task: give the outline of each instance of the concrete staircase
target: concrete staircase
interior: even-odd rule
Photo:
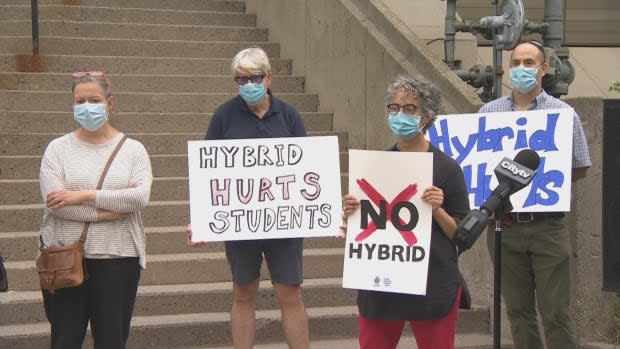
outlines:
[[[231,283],[222,243],[213,243],[201,249],[190,249],[185,245],[184,227],[188,221],[186,140],[203,139],[213,109],[236,94],[229,71],[230,58],[241,48],[257,44],[265,49],[272,60],[274,76],[273,91],[300,110],[310,135],[337,135],[339,139],[344,188],[346,184],[347,134],[332,131],[332,114],[318,111],[318,95],[304,92],[304,77],[291,75],[293,61],[280,57],[279,43],[268,42],[268,31],[256,27],[255,15],[245,13],[245,2],[232,0],[74,0],[40,0],[41,56],[31,57],[30,18],[30,0],[1,0],[0,11],[0,252],[5,258],[11,292],[0,294],[0,348],[47,348],[49,327],[44,315],[34,262],[42,207],[37,177],[42,153],[50,140],[76,128],[71,116],[71,71],[102,70],[108,72],[117,101],[111,120],[120,129],[144,143],[151,157],[155,179],[150,202],[144,213],[147,236],[148,269],[143,271],[128,348],[182,348],[229,347],[231,343],[229,316]],[[355,292],[341,288],[343,240],[330,238],[306,239],[304,258],[304,293],[310,319],[311,339],[319,347],[354,347],[357,334]],[[257,342],[265,348],[281,348],[283,341],[277,301],[272,293],[269,281],[263,280],[258,298]],[[461,312],[459,323],[460,342],[482,337],[478,342],[490,343],[488,308]],[[461,347],[479,347],[464,343]],[[86,347],[93,347],[89,338]]]

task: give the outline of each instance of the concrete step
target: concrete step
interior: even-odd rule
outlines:
[[[129,112],[125,113],[114,113],[114,125],[125,132],[132,133],[145,133],[166,131],[170,133],[180,133],[188,130],[188,125],[191,125],[192,130],[204,130],[205,134],[212,117],[212,113],[150,113]],[[61,133],[70,132],[76,128],[77,124],[68,121],[72,120],[72,115],[70,111],[54,112],[6,111],[0,110],[0,129],[4,133],[21,133],[25,132],[36,133],[56,132]],[[333,129],[333,117],[332,113],[308,112],[301,112],[301,117],[308,132],[327,131]]]
[[[236,12],[245,12],[245,2],[236,0],[203,0],[197,1],[175,0],[62,0],[38,0],[39,5],[55,5],[62,4],[68,6],[92,6],[122,8],[136,8],[161,9],[199,11]],[[3,4],[8,5],[30,5],[31,0],[3,0]]]
[[[188,253],[151,255],[147,256],[147,269],[142,272],[140,285],[156,285],[225,282],[230,281],[230,271],[224,252],[208,252],[206,253]],[[342,277],[343,248],[327,248],[325,249],[305,249],[304,254],[304,278]],[[28,261],[8,261],[4,263],[7,270],[7,277],[11,285],[11,290],[39,290],[39,281],[33,259]],[[268,278],[269,272],[264,264],[261,274],[263,279]]]
[[[197,248],[188,248],[185,236],[185,226],[172,226],[154,227],[146,226],[145,230],[147,242],[147,255],[152,255],[170,253],[196,253],[219,252],[225,251],[223,242],[212,242],[203,247]],[[0,253],[6,261],[31,261],[35,260],[38,248],[39,235],[39,231],[21,231],[19,232],[0,232]],[[304,239],[304,248],[308,249],[313,248],[318,248],[322,249],[329,248],[344,248],[344,239],[332,237],[321,237]]]
[[[231,58],[201,58],[149,57],[111,56],[107,54],[98,56],[82,55],[55,55],[49,54],[38,56],[33,56],[29,54],[0,54],[0,71],[9,72],[38,72],[71,73],[77,71],[102,70],[110,74],[143,74],[166,75],[207,75],[211,74],[230,75]],[[292,63],[291,59],[270,58],[273,75],[290,75],[292,70]]]
[[[142,217],[144,222],[153,227],[178,226],[186,225],[189,221],[189,209],[188,202],[184,201],[150,201],[148,206],[144,209]],[[39,229],[42,215],[43,204],[31,205],[8,205],[0,206],[0,232],[36,231]]]
[[[493,349],[493,335],[481,333],[463,333],[457,331],[455,339],[455,349]],[[352,337],[343,339],[319,340],[311,341],[310,345],[310,349],[359,349],[358,337]],[[400,341],[395,349],[418,349],[416,342],[410,329],[406,327]],[[271,343],[255,345],[253,349],[288,349],[288,345],[284,343]],[[501,340],[501,349],[512,349],[512,341],[508,339]],[[213,347],[201,347],[181,348],[184,349],[233,349],[233,346]],[[586,349],[604,349],[603,347],[594,347]],[[616,349],[610,347],[605,349]]]
[[[144,285],[139,287],[134,312],[134,316],[229,312],[231,307],[232,282],[219,282],[217,283],[205,283],[166,285]],[[0,326],[35,323],[47,321],[44,313],[41,291],[13,291],[0,294]],[[319,279],[306,279],[303,284],[304,304],[308,307],[350,306],[355,304],[356,294],[354,290],[342,288],[342,278],[321,278]],[[279,309],[279,303],[272,289],[271,281],[261,281],[257,301],[257,310]]]
[[[204,140],[204,133],[127,133],[129,137],[134,138],[142,142],[150,155],[169,154],[186,154],[187,150],[187,141],[192,140]],[[62,134],[56,133],[25,133],[21,134],[0,134],[0,156],[29,155],[33,155],[38,154],[42,155],[48,143]],[[308,136],[323,136],[334,135],[338,136],[338,142],[340,147],[340,151],[345,151],[347,143],[347,134],[343,132],[328,131],[322,132],[308,132]],[[160,176],[156,172],[155,176]]]
[[[212,112],[219,106],[237,95],[233,93],[122,93],[115,93],[116,103],[110,119],[114,121],[114,112],[165,113],[207,113]],[[65,91],[22,91],[0,90],[0,109],[12,111],[71,111],[71,106],[73,102],[73,98],[70,88]],[[319,105],[318,95],[303,93],[280,93],[276,95],[296,107],[301,112],[317,112]]]
[[[213,113],[151,113],[129,112],[118,113],[114,112],[114,125],[124,132],[131,133],[158,133],[164,130],[169,133],[180,133],[185,132],[189,129],[188,125],[191,125],[191,129],[197,131],[203,130],[205,134]],[[71,111],[48,112],[16,111],[0,111],[0,130],[4,133],[44,133],[53,132],[64,133],[73,131],[78,124],[72,122],[73,118]],[[333,115],[329,113],[309,112],[302,112],[301,116],[308,132],[327,131],[333,129]],[[0,179],[4,175],[0,173]]]
[[[112,56],[155,57],[209,58],[231,58],[241,49],[257,45],[264,49],[270,57],[278,58],[280,54],[279,44],[267,42],[234,42],[214,41],[210,42],[202,41],[156,40],[85,38],[40,36],[40,51],[42,55],[55,54],[75,55]],[[0,53],[18,54],[32,51],[32,36],[0,36]]]
[[[256,26],[256,15],[236,12],[194,11],[158,9],[81,6],[47,5],[39,5],[39,20],[60,20],[94,22],[128,23],[145,24],[192,25],[225,26],[239,26],[252,27]],[[26,5],[0,5],[0,20],[29,20],[31,16],[30,4]]]
[[[148,24],[123,23],[91,22],[59,20],[41,20],[39,26],[39,32],[41,36],[58,37],[103,38],[114,38],[121,39],[125,38],[149,40],[218,41],[266,42],[268,38],[268,32],[266,28],[221,26]],[[4,36],[23,36],[31,33],[31,20],[7,20],[0,22],[0,32]]]
[[[112,85],[113,93],[190,93],[194,92],[203,93],[238,93],[238,86],[234,83],[232,75],[157,75],[111,74],[107,75]],[[0,72],[0,90],[25,91],[70,91],[73,81],[70,73],[10,73]],[[285,75],[273,75],[271,90],[277,93],[304,93],[305,77]]]
[[[189,347],[195,348],[231,346],[231,337],[229,319],[229,312],[220,313],[199,313],[151,316],[134,316],[128,345],[129,349],[136,348],[163,349]],[[338,306],[336,307],[307,307],[312,342],[331,339],[349,339],[357,337],[357,306]],[[49,334],[49,325],[46,323],[0,326],[0,346],[8,348],[31,349],[45,347]],[[284,338],[281,327],[279,310],[260,310],[256,312],[257,323],[256,342],[260,344],[272,343],[276,341],[282,342]],[[479,320],[468,317],[469,311],[460,312],[457,328],[457,333],[481,333],[472,329],[473,325],[479,325]],[[86,348],[93,348],[89,336]]]
[[[36,231],[39,229],[41,219],[43,211],[43,204],[27,204],[25,205],[0,205],[0,233],[5,232]],[[147,206],[142,212],[143,221],[149,226],[154,227],[161,227],[185,225],[189,222],[189,213],[188,201],[173,201],[169,200],[163,201],[157,201],[151,200]],[[347,183],[347,177],[343,177],[343,183]]]
[[[37,179],[39,175],[39,171],[41,160],[41,155],[35,156],[0,156],[0,180],[29,179]],[[184,177],[188,175],[187,154],[169,155],[158,155],[150,154],[152,169],[154,174],[159,177]],[[341,172],[348,172],[348,153],[340,152],[340,160]]]
[[[128,349],[167,349],[194,346],[214,346],[231,345],[231,332],[229,320],[229,313],[200,313],[152,316],[134,316],[132,320],[132,326],[127,346]],[[347,307],[311,308],[307,309],[312,336],[317,339],[334,338],[344,333],[350,333],[356,329],[356,307]],[[4,326],[0,327],[0,347],[16,349],[38,349],[46,347],[49,341],[49,325],[45,323]],[[280,310],[263,310],[256,312],[257,322],[257,330],[256,339],[258,343],[266,343],[271,342],[276,338],[283,339],[280,321]],[[83,349],[93,349],[93,344],[89,333]]]
[[[40,192],[39,180],[35,179],[0,180],[0,192],[3,194],[0,197],[0,205],[10,205],[37,204],[42,203],[42,198]],[[172,200],[176,201],[189,200],[188,177],[156,177],[152,185],[150,199],[155,201]],[[348,176],[344,173],[341,177],[341,191],[342,195],[346,194],[348,187]]]

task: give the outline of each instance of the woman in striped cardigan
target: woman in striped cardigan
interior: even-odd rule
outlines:
[[[51,325],[51,349],[81,349],[89,321],[96,348],[125,348],[141,271],[145,266],[145,236],[140,212],[148,202],[152,180],[152,172],[148,155],[142,143],[132,139],[127,139],[114,159],[101,188],[96,190],[97,184],[107,160],[124,135],[108,121],[114,105],[114,100],[108,79],[102,72],[82,72],[73,74],[73,98],[74,120],[79,124],[77,129],[51,141],[45,150],[40,169],[40,187],[45,206],[40,232],[44,246],[68,245],[77,242],[85,223],[90,221],[85,244],[85,268],[89,277],[81,286],[57,290],[54,294],[43,291],[44,304],[47,317]]]

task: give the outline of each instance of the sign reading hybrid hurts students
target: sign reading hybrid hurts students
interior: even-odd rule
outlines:
[[[188,141],[188,156],[190,203],[190,218],[193,232],[192,241],[219,241],[305,237],[333,236],[341,234],[340,229],[342,206],[338,140],[336,136],[310,137],[192,141]]]
[[[520,150],[528,148],[537,152],[540,157],[540,165],[530,185],[510,196],[513,212],[550,212],[570,210],[572,162],[573,118],[574,112],[572,108],[562,109],[503,112],[439,116],[426,135],[429,141],[458,162],[463,170],[471,208],[478,208],[498,185],[497,179],[493,172],[495,168],[505,156],[512,160]]]
[[[424,295],[426,291],[431,236],[432,208],[421,200],[422,192],[432,184],[432,174],[433,162],[432,153],[349,150],[349,193],[360,199],[360,207],[348,220],[348,225],[344,258],[343,287],[347,288]]]

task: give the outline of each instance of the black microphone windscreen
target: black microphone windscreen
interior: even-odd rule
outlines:
[[[538,154],[534,151],[530,149],[523,149],[515,156],[514,161],[532,170],[536,171],[540,163],[540,158]]]

